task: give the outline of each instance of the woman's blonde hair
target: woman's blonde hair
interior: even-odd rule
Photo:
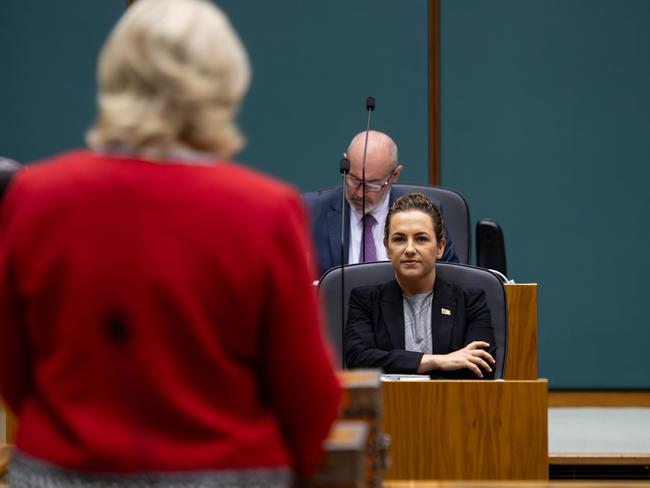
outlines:
[[[112,31],[100,54],[98,69],[98,118],[87,134],[87,142],[93,147],[127,146],[140,155],[158,157],[174,149],[188,149],[214,153],[225,158],[243,147],[245,141],[233,121],[250,80],[250,68],[246,51],[226,16],[207,0],[138,0],[128,10]]]

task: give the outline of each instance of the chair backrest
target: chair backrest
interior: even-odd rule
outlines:
[[[486,268],[499,271],[505,276],[507,276],[507,268],[504,235],[501,227],[495,220],[485,218],[476,223],[476,263],[478,267]]]
[[[341,267],[333,268],[323,275],[318,287],[318,296],[325,317],[330,338],[340,359],[342,358],[343,343],[342,316],[342,297],[343,299],[343,324],[347,319],[347,312],[350,292],[354,287],[379,284],[392,280],[395,276],[391,263],[386,261],[371,263],[362,263],[345,266],[344,277],[343,298],[341,292]],[[501,279],[489,270],[461,264],[437,262],[436,267],[436,274],[445,281],[466,288],[479,288],[485,291],[498,349],[496,355],[495,379],[503,378],[507,347],[507,312],[505,290]]]
[[[393,188],[403,194],[417,192],[422,193],[430,199],[441,201],[446,228],[454,243],[456,248],[456,253],[461,263],[470,264],[470,254],[471,246],[470,242],[471,234],[469,209],[466,201],[462,195],[455,191],[451,190],[427,185],[395,184]]]

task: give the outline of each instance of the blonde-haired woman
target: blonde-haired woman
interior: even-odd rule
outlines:
[[[250,77],[246,53],[227,18],[207,0],[138,0],[118,23],[103,49],[99,63],[99,116],[87,139],[91,149],[70,152],[29,167],[14,178],[3,203],[0,228],[0,393],[20,419],[10,477],[12,486],[288,486],[293,472],[309,476],[318,462],[324,437],[337,413],[339,387],[319,331],[317,310],[310,282],[305,220],[298,195],[290,187],[225,160],[244,143],[233,121]]]

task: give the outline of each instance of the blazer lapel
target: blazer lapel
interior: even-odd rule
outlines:
[[[403,296],[402,291],[396,279],[386,284],[380,302],[381,312],[393,349],[405,349],[405,328],[403,306]]]
[[[337,193],[337,197],[332,202],[330,208],[327,213],[327,221],[329,240],[330,251],[333,265],[341,265],[340,258],[341,232],[341,190],[339,189]],[[345,263],[348,263],[349,245],[350,211],[346,202],[345,229],[344,252]]]
[[[433,354],[445,354],[450,351],[452,335],[456,313],[456,300],[449,285],[443,281],[437,276],[434,285],[434,292],[432,306],[432,319],[431,324],[432,328]]]

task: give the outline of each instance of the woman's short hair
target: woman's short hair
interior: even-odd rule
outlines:
[[[125,146],[142,155],[159,156],[172,149],[182,148],[213,153],[223,157],[230,156],[244,145],[243,137],[233,121],[250,81],[250,67],[245,48],[224,13],[207,0],[138,0],[128,10],[112,31],[100,54],[98,69],[98,118],[86,137],[91,147]]]
[[[395,200],[388,212],[386,219],[384,230],[384,244],[387,245],[389,239],[390,227],[390,223],[393,215],[398,212],[415,211],[419,211],[423,212],[431,217],[434,231],[437,242],[440,243],[442,239],[446,237],[444,222],[439,208],[434,204],[422,193],[417,192],[404,195]]]

